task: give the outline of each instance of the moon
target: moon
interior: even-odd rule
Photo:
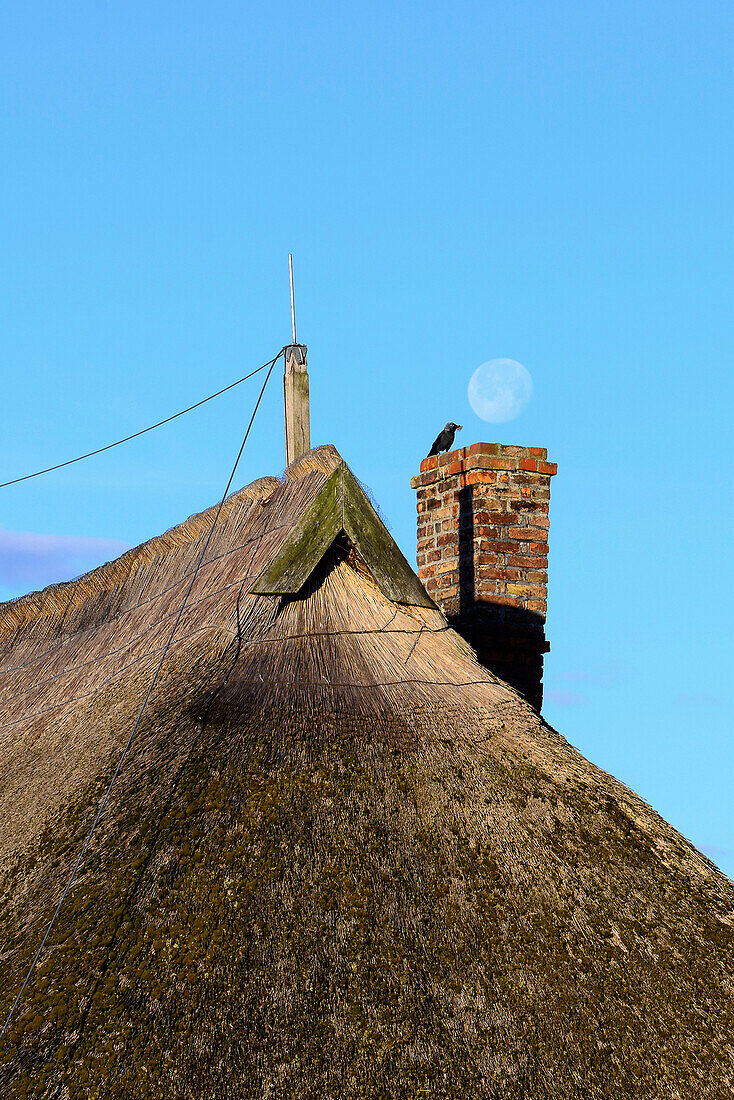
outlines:
[[[504,357],[487,361],[478,367],[471,376],[468,387],[468,400],[475,414],[483,420],[493,423],[502,423],[516,418],[523,410],[530,400],[533,390],[532,378],[528,370],[519,362]]]

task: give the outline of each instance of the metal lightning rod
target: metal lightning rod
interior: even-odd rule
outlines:
[[[284,412],[286,455],[286,463],[289,465],[310,449],[309,380],[307,370],[307,348],[297,342],[296,329],[292,254],[289,254],[289,268],[292,334],[293,344],[285,348],[284,393]]]
[[[289,265],[290,294],[292,329],[292,344],[297,345],[295,311],[294,291],[293,268],[293,258],[291,253],[288,257]]]

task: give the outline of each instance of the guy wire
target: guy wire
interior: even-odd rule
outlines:
[[[4,1037],[11,1020],[36,967],[63,904],[72,886],[96,827],[102,816],[112,790],[133,740],[157,680],[207,550],[237,469],[268,382],[276,363],[286,349],[282,349],[271,363],[256,403],[226,486],[199,557],[189,585],[135,722],[98,810],[64,890],[18,994],[10,1010],[0,1033],[0,1041]]]
[[[0,489],[65,467],[106,451],[127,442],[168,423],[181,416],[199,407],[242,383],[268,367],[272,367],[277,360],[283,353],[282,349],[276,358],[262,365],[255,370],[209,396],[186,408],[160,421],[130,435],[107,445],[58,464],[5,482],[0,484]]]

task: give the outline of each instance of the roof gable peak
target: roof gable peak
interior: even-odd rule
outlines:
[[[400,550],[354,475],[342,459],[321,490],[288,534],[275,556],[255,581],[249,592],[259,595],[293,595],[298,593],[339,536],[344,532],[385,596],[395,603],[430,608],[436,607]]]

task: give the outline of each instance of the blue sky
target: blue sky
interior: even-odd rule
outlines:
[[[268,359],[289,339],[287,252],[295,254],[299,338],[309,346],[313,442],[333,442],[374,494],[401,547],[414,560],[414,497],[408,481],[447,418],[464,424],[461,444],[482,439],[545,446],[560,468],[552,487],[546,718],[587,755],[631,786],[734,876],[731,719],[732,509],[732,8],[725,3],[425,3],[144,3],[81,2],[4,6],[0,14],[0,245],[4,263],[0,324],[3,388],[0,481],[106,443],[200,398]],[[84,464],[0,492],[0,599],[75,574],[214,502],[223,487],[257,391],[256,379],[179,422]],[[498,356],[519,360],[533,375],[534,397],[518,420],[486,425],[468,407],[466,384],[477,365]],[[241,483],[283,468],[280,381],[274,377],[241,469]]]

